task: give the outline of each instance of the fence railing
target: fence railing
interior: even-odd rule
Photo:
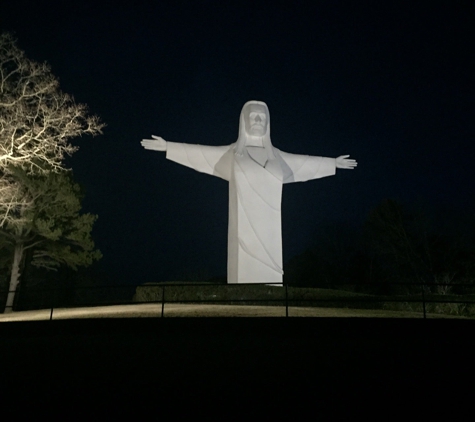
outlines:
[[[49,319],[53,320],[54,310],[59,308],[90,307],[135,304],[157,304],[161,305],[160,318],[165,316],[165,305],[176,304],[212,304],[278,306],[285,308],[285,316],[289,318],[289,307],[328,307],[362,309],[390,309],[389,304],[404,304],[407,310],[418,311],[413,308],[418,304],[422,318],[427,318],[427,314],[434,310],[442,315],[454,315],[475,317],[475,285],[467,283],[436,284],[418,283],[386,283],[382,284],[368,283],[333,285],[322,288],[310,288],[263,283],[231,284],[205,282],[173,282],[148,284],[138,286],[124,285],[92,286],[77,286],[73,288],[50,288],[17,290],[16,295],[27,296],[42,295],[44,299],[39,309],[49,309]],[[365,286],[370,290],[393,289],[406,290],[408,293],[365,293]],[[119,289],[136,291],[133,298],[119,298],[117,293]],[[96,298],[93,300],[84,299],[84,291]],[[69,301],[60,298],[62,292],[70,297]],[[83,291],[82,300],[74,300],[75,296],[80,298]],[[6,297],[9,291],[0,291]],[[18,308],[18,304],[14,304],[11,308]],[[356,286],[361,292],[355,291]]]

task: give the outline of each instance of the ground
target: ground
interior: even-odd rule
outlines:
[[[197,402],[209,412],[218,412],[220,416],[243,412],[249,416],[259,408],[271,413],[289,412],[293,415],[303,409],[322,415],[322,407],[331,404],[332,412],[340,411],[355,414],[354,399],[368,412],[385,401],[392,403],[387,412],[407,406],[438,407],[447,403],[447,393],[468,391],[475,374],[473,359],[475,352],[475,321],[466,319],[414,318],[341,318],[329,317],[311,318],[268,318],[252,317],[230,318],[167,318],[167,316],[196,312],[197,305],[165,305],[165,318],[156,317],[162,312],[160,306],[147,304],[105,308],[116,318],[103,318],[105,309],[86,307],[87,318],[78,318],[80,310],[54,310],[53,321],[47,320],[48,311],[35,311],[37,316],[43,313],[42,320],[19,321],[0,324],[0,360],[3,364],[1,397],[9,404],[12,397],[21,399],[23,405],[15,409],[17,416],[30,409],[35,401],[64,411],[63,416],[79,412],[94,405],[110,411],[132,402],[134,413],[147,407],[158,413],[174,399],[174,411],[180,413],[187,409],[195,412]],[[238,306],[237,310],[259,310],[259,308]],[[132,313],[150,316],[146,318],[131,318]],[[356,310],[337,310],[351,316]],[[313,312],[333,312],[329,308]],[[13,315],[32,315],[33,311]],[[221,309],[215,305],[208,311]],[[69,311],[71,319],[63,319]],[[102,316],[93,316],[94,309]]]
[[[60,308],[54,309],[52,314],[50,309],[17,312],[6,314],[0,314],[0,322],[21,321],[37,321],[55,319],[100,318],[128,318],[161,317],[162,311],[161,304],[131,304],[127,305],[104,306],[77,308]],[[189,304],[165,304],[163,309],[165,317],[286,317],[286,307],[278,306],[253,306],[231,305]],[[336,317],[391,318],[422,318],[423,314],[419,312],[407,312],[383,310],[336,308],[300,307],[288,307],[288,317]],[[427,318],[457,318],[452,316],[437,314],[427,314]]]

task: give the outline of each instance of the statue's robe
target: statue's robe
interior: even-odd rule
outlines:
[[[333,175],[336,171],[336,159],[330,158],[286,153],[272,147],[275,158],[263,163],[251,156],[252,148],[244,148],[241,155],[235,153],[235,144],[224,146],[209,146],[167,142],[167,158],[178,163],[204,173],[219,177],[229,182],[228,268],[228,283],[256,283],[277,284],[282,283],[282,260],[281,209],[282,183],[302,182]]]

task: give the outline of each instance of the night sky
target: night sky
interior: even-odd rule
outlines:
[[[119,283],[137,283],[226,275],[228,183],[166,160],[164,153],[143,150],[139,142],[153,134],[171,141],[225,146],[237,140],[240,109],[247,100],[260,100],[269,104],[272,144],[285,152],[333,157],[348,153],[359,162],[356,170],[337,170],[337,176],[284,186],[282,209],[284,263],[318,241],[320,227],[330,224],[361,225],[371,209],[387,197],[410,203],[420,202],[433,209],[452,208],[470,213],[475,211],[474,188],[475,3],[471,1],[245,1],[117,1],[105,6],[99,1],[58,2],[5,0],[0,4],[0,30],[12,32],[30,59],[49,62],[64,91],[71,94],[107,123],[104,134],[95,138],[85,137],[74,141],[81,149],[67,162],[85,191],[84,210],[99,215],[92,235],[104,256],[98,268]]]

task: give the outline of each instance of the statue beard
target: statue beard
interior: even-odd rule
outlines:
[[[247,134],[245,146],[248,147],[248,146],[253,147],[259,147],[264,148],[264,136],[256,136]]]

